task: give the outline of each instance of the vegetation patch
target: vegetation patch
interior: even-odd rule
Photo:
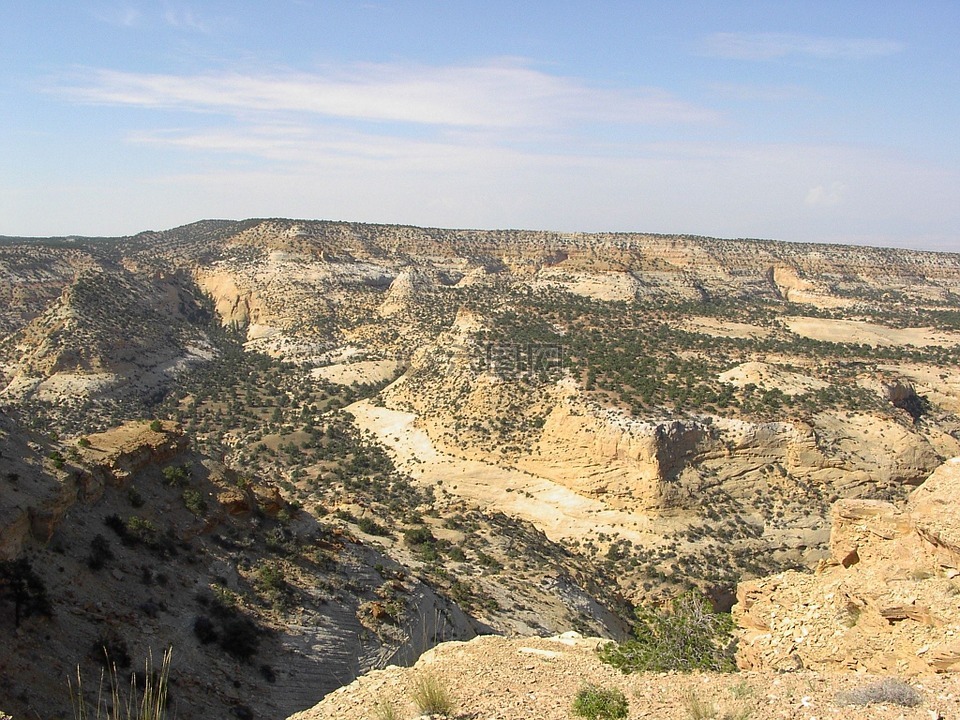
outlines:
[[[731,672],[735,670],[732,618],[728,613],[714,613],[705,597],[697,591],[690,591],[674,599],[668,608],[637,607],[633,638],[620,644],[610,643],[600,649],[600,659],[626,673],[636,672],[697,671]]]
[[[573,701],[572,710],[575,715],[590,720],[619,720],[628,716],[628,702],[623,692],[615,688],[605,688],[594,685],[588,685],[579,690]]]

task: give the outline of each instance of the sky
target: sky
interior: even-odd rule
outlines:
[[[249,1],[3,0],[0,4],[0,235],[121,235],[168,228],[207,218],[289,217],[459,228],[650,232],[891,246],[960,252],[960,2],[807,0],[801,2],[560,0]]]

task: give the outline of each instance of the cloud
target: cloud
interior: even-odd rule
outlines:
[[[473,128],[544,127],[606,122],[631,124],[714,123],[720,118],[714,111],[688,103],[658,88],[606,88],[591,86],[576,78],[551,75],[512,59],[468,66],[415,66],[399,64],[361,64],[327,68],[315,73],[286,72],[269,74],[224,73],[191,75],[140,74],[106,69],[86,70],[70,82],[61,83],[56,91],[75,101],[126,106],[188,110],[233,114],[293,112],[332,118]]]
[[[112,7],[105,7],[96,9],[92,11],[92,15],[101,22],[111,25],[127,28],[131,28],[138,27],[143,21],[143,15],[139,9],[131,5],[119,5]]]
[[[210,29],[206,23],[198,17],[192,9],[188,8],[175,8],[167,5],[163,12],[163,20],[169,26],[177,29],[195,31],[203,33],[208,33]]]
[[[211,31],[210,25],[204,20],[191,7],[164,2],[158,7],[153,7],[147,4],[148,9],[144,9],[144,3],[124,3],[101,7],[92,11],[93,16],[100,21],[108,24],[125,28],[146,28],[160,26],[166,26],[176,30],[206,33]]]
[[[833,182],[828,186],[818,185],[809,189],[805,197],[804,201],[807,206],[814,207],[833,207],[839,205],[843,200],[846,187],[843,183],[837,182]]]
[[[884,39],[824,37],[776,33],[716,33],[707,39],[707,51],[714,56],[734,59],[755,60],[770,60],[796,55],[825,59],[844,59],[861,60],[892,55],[902,51],[905,47],[902,42]]]

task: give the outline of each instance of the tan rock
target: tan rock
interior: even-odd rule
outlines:
[[[960,462],[954,459],[942,465],[911,497],[904,512],[890,503],[873,500],[840,500],[832,509],[831,562],[822,563],[814,574],[791,572],[739,584],[734,615],[739,635],[738,665],[747,669],[780,668],[794,664],[804,668],[825,671],[863,670],[904,675],[960,670],[960,646],[943,639],[960,633],[960,608],[956,601],[957,588],[944,570],[944,558],[956,562],[949,544],[958,528],[956,512],[949,508],[956,496]]]

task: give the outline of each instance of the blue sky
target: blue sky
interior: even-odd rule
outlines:
[[[280,216],[455,227],[656,232],[960,250],[960,2],[685,2],[477,1],[327,2],[307,0],[174,2],[11,0],[0,4],[0,234],[126,234],[209,218]]]

